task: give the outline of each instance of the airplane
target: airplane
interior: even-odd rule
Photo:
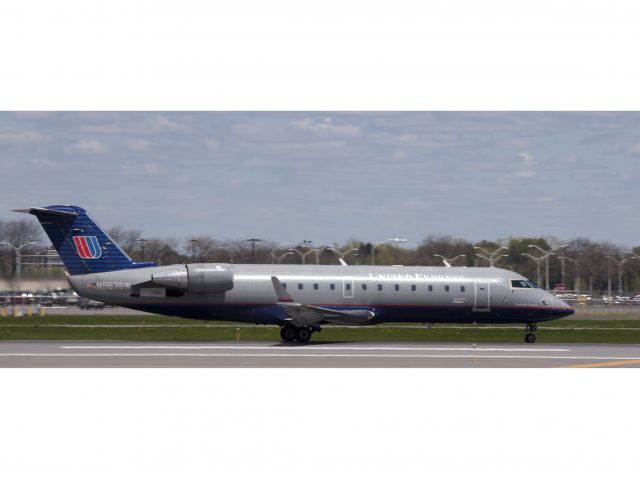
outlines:
[[[68,281],[77,294],[83,297],[141,311],[200,320],[223,320],[280,326],[280,337],[286,342],[306,343],[327,324],[358,326],[397,322],[412,323],[517,323],[525,325],[525,342],[534,343],[538,322],[562,318],[575,313],[573,308],[526,278],[512,271],[493,267],[358,266],[354,265],[307,265],[196,263],[159,266],[152,262],[134,262],[97,224],[83,208],[69,204],[13,210],[34,215],[39,221],[65,265]]]

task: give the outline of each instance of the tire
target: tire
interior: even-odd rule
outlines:
[[[296,328],[290,325],[286,325],[282,327],[280,331],[280,335],[283,341],[287,342],[291,342],[295,340],[296,338]]]
[[[298,329],[296,332],[296,340],[301,343],[306,343],[310,340],[312,333],[310,329],[311,328],[303,327]]]
[[[534,334],[530,333],[529,333],[525,335],[525,341],[528,343],[535,343],[536,339],[536,337]]]

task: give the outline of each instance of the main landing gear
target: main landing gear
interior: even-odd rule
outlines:
[[[536,341],[536,337],[534,333],[537,329],[537,324],[535,323],[528,323],[526,327],[525,334],[525,338],[524,338],[527,343],[533,343]]]
[[[296,341],[300,343],[307,343],[311,339],[312,333],[312,329],[308,327],[296,327],[291,324],[287,324],[280,329],[280,335],[283,341],[287,342],[291,342]]]

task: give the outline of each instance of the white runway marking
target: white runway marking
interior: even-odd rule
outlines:
[[[365,346],[361,347],[353,346],[287,346],[282,347],[266,346],[227,346],[217,345],[195,346],[166,346],[155,345],[151,346],[60,346],[61,349],[66,349],[111,350],[117,349],[138,350],[160,349],[175,350],[205,350],[209,349],[214,350],[273,350],[276,348],[287,348],[293,350],[352,350],[357,351],[361,350],[402,351],[474,351],[478,352],[482,351],[495,352],[570,352],[570,349],[550,348],[509,348],[455,347],[381,347]]]
[[[247,353],[241,354],[219,353],[97,353],[0,353],[0,357],[237,357],[245,357],[266,358],[270,357],[307,358],[403,358],[438,358],[445,359],[449,358],[468,359],[544,359],[551,360],[555,359],[570,360],[640,360],[640,357],[583,356],[544,356],[522,355],[453,355],[389,354],[312,354],[308,353],[300,354],[271,353],[267,354],[255,354]]]

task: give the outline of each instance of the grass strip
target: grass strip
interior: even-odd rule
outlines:
[[[217,322],[213,323],[189,320],[174,317],[144,316],[77,315],[72,316],[24,317],[16,318],[10,317],[0,318],[0,340],[131,340],[198,341],[233,340],[238,337],[242,340],[280,341],[278,327],[241,325],[229,322]],[[464,328],[453,328],[446,325],[436,325],[430,328],[420,325],[404,323],[401,328],[386,324],[360,328],[333,326],[325,327],[322,332],[314,335],[313,341],[375,341],[458,342],[478,343],[489,342],[523,343],[524,325],[520,328],[506,328],[502,325],[468,325]],[[570,319],[539,323],[537,335],[538,341],[544,343],[607,343],[640,344],[640,319]],[[175,324],[182,327],[163,327]],[[128,326],[122,329],[112,326]],[[206,327],[212,324],[220,327]]]

